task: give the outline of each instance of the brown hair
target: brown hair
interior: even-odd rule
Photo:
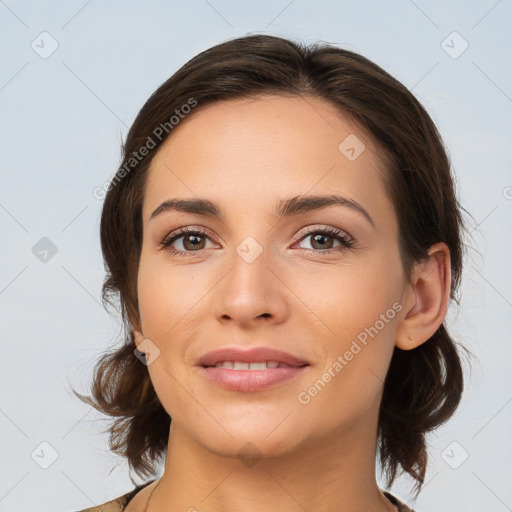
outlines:
[[[409,90],[377,65],[361,55],[322,42],[308,46],[270,35],[250,35],[223,42],[195,56],[159,87],[144,104],[129,131],[122,149],[122,163],[105,197],[101,220],[101,244],[107,272],[102,295],[105,307],[119,300],[126,340],[121,347],[103,354],[96,364],[92,386],[92,398],[75,393],[98,410],[114,418],[109,428],[111,449],[125,458],[139,476],[156,474],[155,464],[166,452],[171,419],[161,404],[151,383],[147,367],[134,356],[135,345],[130,325],[138,326],[137,273],[142,240],[141,210],[147,173],[152,159],[173,128],[171,120],[193,101],[198,105],[192,113],[211,102],[269,94],[312,96],[325,100],[356,121],[372,135],[387,165],[386,188],[395,208],[400,230],[400,252],[405,276],[410,277],[414,263],[427,257],[427,249],[436,242],[445,242],[450,250],[452,276],[451,297],[459,304],[455,295],[461,275],[464,244],[461,237],[464,226],[460,205],[456,197],[449,159],[438,131],[426,111]],[[382,471],[386,471],[388,488],[394,482],[399,466],[413,477],[418,494],[423,484],[427,465],[426,434],[448,420],[458,407],[463,389],[463,369],[456,345],[443,323],[430,339],[413,350],[401,350],[395,347],[386,380],[379,414],[378,451]],[[141,158],[140,147],[153,147]]]

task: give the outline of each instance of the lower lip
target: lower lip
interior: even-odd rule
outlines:
[[[226,389],[233,391],[252,392],[264,390],[278,384],[298,377],[304,372],[307,366],[300,367],[277,368],[262,370],[236,370],[220,367],[202,367],[207,378],[214,384]]]

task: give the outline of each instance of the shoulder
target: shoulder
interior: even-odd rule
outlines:
[[[75,512],[122,512],[133,497],[142,489],[147,486],[151,484],[154,480],[152,481],[138,486],[133,489],[125,494],[103,504],[80,510]]]
[[[399,512],[414,512],[414,510],[409,507],[388,491],[383,490],[384,495],[395,505],[397,506]]]

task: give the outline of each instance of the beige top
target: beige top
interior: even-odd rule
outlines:
[[[77,512],[123,512],[128,504],[140,490],[147,486],[151,485],[155,480],[151,480],[145,484],[138,486],[131,491],[115,499],[100,505],[82,510]],[[388,491],[382,490],[383,494],[397,507],[399,512],[415,512],[390,493]]]

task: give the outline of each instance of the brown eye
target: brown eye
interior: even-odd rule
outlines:
[[[192,253],[199,252],[206,248],[206,241],[210,239],[204,232],[196,229],[191,229],[185,228],[175,233],[163,240],[159,245],[160,248],[168,251],[172,254],[181,255],[186,255]],[[176,243],[177,247],[174,246]]]
[[[314,248],[319,249],[327,249],[332,248],[334,241],[333,237],[329,235],[321,234],[314,234],[316,235],[311,235],[311,244]]]
[[[204,244],[205,240],[201,235],[192,234],[188,234],[183,236],[183,245],[186,250],[199,250],[204,248]],[[203,239],[201,243],[201,238]]]
[[[314,231],[311,231],[302,238],[301,242],[309,238],[312,249],[303,246],[303,248],[310,251],[322,253],[323,252],[331,252],[343,250],[350,248],[355,244],[355,241],[346,234],[335,228],[327,228],[323,229],[318,229]]]

